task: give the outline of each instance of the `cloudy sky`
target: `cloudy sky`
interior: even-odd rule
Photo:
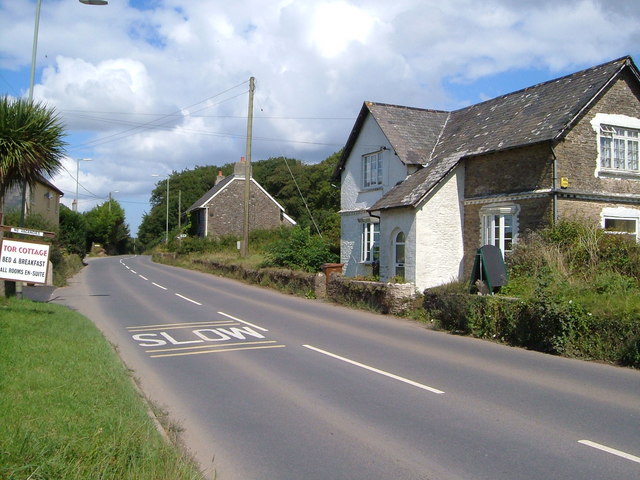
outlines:
[[[61,172],[52,180],[66,194],[62,202],[70,206],[76,192],[76,170],[79,166],[79,209],[84,212],[113,195],[124,208],[134,236],[158,177],[198,166],[233,163],[245,154],[249,77],[256,77],[252,160],[286,155],[312,164],[342,148],[364,100],[428,108],[452,110],[626,55],[640,61],[640,0],[121,0],[110,0],[107,6],[86,6],[75,0],[42,0],[35,77],[34,98],[56,108],[68,129],[68,157]],[[15,97],[28,95],[36,0],[0,0],[0,92]]]

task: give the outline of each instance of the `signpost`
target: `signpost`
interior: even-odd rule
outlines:
[[[6,232],[43,238],[55,238],[55,233],[19,227],[0,225],[0,280],[6,280],[16,284],[5,284],[4,290],[0,290],[0,295],[5,295],[12,291],[7,289],[7,285],[15,285],[14,293],[17,298],[22,298],[22,290],[23,282],[34,284],[46,284],[48,277],[49,255],[50,245],[46,243],[4,238],[2,233]]]

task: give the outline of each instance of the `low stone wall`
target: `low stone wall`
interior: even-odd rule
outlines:
[[[219,263],[211,260],[193,259],[192,263],[199,266],[202,270],[245,281],[249,283],[273,287],[302,296],[321,298],[327,298],[338,303],[354,306],[365,306],[375,311],[386,314],[398,314],[412,308],[416,296],[414,286],[410,284],[397,284],[378,282],[360,281],[344,277],[333,269],[325,269],[325,273],[308,273],[282,269],[267,268],[255,269],[248,269],[240,265]],[[174,254],[154,254],[154,259],[169,263],[176,258]]]
[[[384,314],[398,314],[411,309],[416,296],[414,286],[410,284],[397,284],[356,280],[333,274],[328,282],[327,295],[330,299],[339,303],[354,305],[365,305],[369,308]]]
[[[248,269],[240,265],[233,264],[229,265],[209,260],[194,259],[193,263],[213,272],[252,283],[267,286],[274,285],[283,290],[308,296],[313,293],[313,295],[318,296],[318,283],[324,283],[324,275],[319,279],[315,274],[282,269],[265,268],[259,269]]]

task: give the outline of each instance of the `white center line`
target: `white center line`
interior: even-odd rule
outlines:
[[[134,274],[137,274],[137,272],[132,269],[129,270]]]
[[[309,345],[303,345],[304,347],[317,352],[342,361],[359,367],[408,384],[431,392],[437,394],[444,394],[445,392],[437,389],[414,381],[364,364],[334,354]]]
[[[148,281],[148,278],[144,277],[144,276],[139,274],[139,277],[143,279],[144,280]]]
[[[158,284],[154,282],[152,282],[152,286],[153,285],[164,290],[167,290],[167,288]]]
[[[578,443],[600,450],[609,453],[626,459],[640,464],[640,457],[635,456],[625,452],[618,450],[587,440],[579,440]]]
[[[264,332],[268,332],[268,330],[264,328],[238,318],[225,313],[220,311],[217,313],[226,317],[249,326]]]
[[[202,304],[196,301],[182,295],[177,293],[175,293],[175,295],[181,298],[197,305],[202,305]]]

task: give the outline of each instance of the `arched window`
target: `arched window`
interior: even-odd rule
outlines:
[[[403,232],[399,232],[395,237],[394,244],[394,268],[395,276],[405,281],[405,235]]]

